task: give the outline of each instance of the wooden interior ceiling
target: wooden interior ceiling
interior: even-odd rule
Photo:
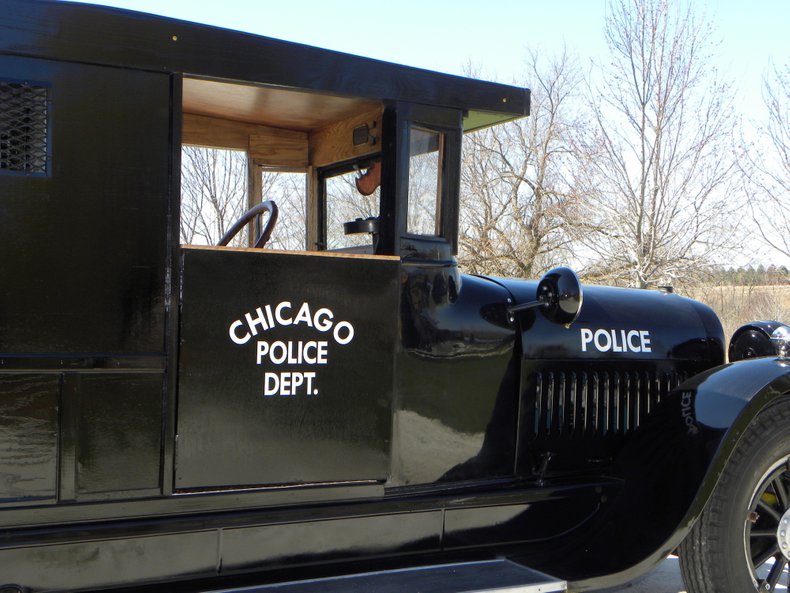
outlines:
[[[375,101],[343,97],[279,88],[254,86],[185,77],[183,85],[183,109],[185,113],[307,132],[323,128],[334,122],[381,107],[381,103]]]

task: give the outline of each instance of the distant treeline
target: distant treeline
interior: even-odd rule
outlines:
[[[761,265],[756,266],[732,267],[714,267],[709,270],[709,274],[710,282],[717,285],[740,286],[775,285],[790,285],[790,270],[784,265],[780,266],[772,265],[767,266]]]

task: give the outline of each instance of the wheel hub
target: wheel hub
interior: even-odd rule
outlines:
[[[790,507],[784,514],[779,522],[776,533],[778,548],[786,559],[790,560]]]

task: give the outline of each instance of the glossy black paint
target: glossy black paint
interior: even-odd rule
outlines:
[[[31,504],[46,498],[52,502],[146,496],[160,493],[163,383],[167,228],[169,165],[170,84],[168,75],[5,56],[0,56],[1,77],[46,80],[51,86],[51,163],[49,177],[0,175],[0,245],[5,280],[0,296],[0,373],[3,377],[2,401],[6,458],[2,464],[3,506]],[[125,151],[108,150],[120,137],[129,140]],[[92,125],[73,115],[82,112],[91,114]],[[93,93],[76,93],[77,88],[94,89]],[[133,97],[128,91],[130,84],[137,90]]]
[[[388,472],[394,375],[394,359],[398,301],[398,261],[394,258],[352,258],[243,250],[185,249],[183,253],[176,467],[177,490],[358,481],[385,481]]]
[[[304,577],[308,570],[340,575],[377,562],[394,567],[472,557],[508,556],[587,585],[617,583],[649,568],[678,542],[703,505],[742,429],[756,413],[790,390],[786,363],[768,359],[722,367],[677,384],[724,361],[722,328],[710,309],[674,295],[587,287],[580,319],[568,328],[526,311],[511,319],[509,306],[534,300],[536,283],[463,276],[456,265],[459,138],[465,109],[516,117],[528,111],[528,90],[457,78],[191,24],[102,8],[36,1],[0,0],[0,77],[40,81],[52,87],[50,176],[0,175],[0,237],[4,279],[0,307],[0,581],[14,581],[40,592],[255,573],[258,582]],[[383,179],[379,251],[398,260],[182,248],[178,243],[181,74],[197,75],[384,100]],[[265,395],[262,381],[279,363],[256,365],[257,339],[233,343],[251,328],[244,314],[285,301],[330,309],[355,327],[354,342],[329,344],[316,395]],[[407,236],[408,125],[413,122],[447,133],[440,237]],[[651,351],[583,351],[581,331],[650,331]],[[307,322],[268,329],[267,344],[316,340]],[[297,373],[314,365],[295,362]]]
[[[601,491],[591,488],[586,493],[578,493],[570,499],[558,499],[512,505],[503,505],[481,509],[452,509],[445,512],[444,546],[447,550],[454,550],[494,544],[500,545],[539,542],[543,545],[560,535],[577,529],[592,517],[601,509]]]
[[[703,509],[728,459],[749,422],[760,412],[769,413],[771,403],[790,394],[790,365],[787,361],[773,358],[760,358],[717,367],[688,380],[676,389],[635,432],[626,436],[611,468],[611,477],[622,479],[622,490],[607,500],[604,512],[571,537],[558,539],[554,545],[540,547],[518,558],[571,581],[581,590],[631,580],[661,560],[678,545]],[[572,565],[559,559],[574,557]]]
[[[475,480],[514,475],[516,416],[516,361],[514,357],[515,328],[507,323],[504,305],[509,294],[501,287],[485,279],[460,275],[456,266],[446,259],[430,262],[405,260],[402,267],[401,322],[401,349],[397,364],[397,398],[394,410],[393,456],[391,486],[429,484],[439,481]]]
[[[68,487],[76,501],[149,495],[158,495],[160,491],[160,470],[162,411],[162,398],[164,387],[164,374],[155,372],[130,375],[80,373],[64,380],[63,395],[64,416],[70,424],[68,431],[74,447],[73,466],[64,459],[61,464],[61,501],[69,499],[65,491]]]
[[[157,580],[203,576],[210,576],[216,573],[216,537],[214,533],[202,531],[186,534],[159,534],[149,537],[125,537],[112,540],[94,541],[76,537],[73,543],[0,549],[0,560],[3,582],[19,584],[33,591],[75,591],[89,586],[93,588],[110,587],[119,583],[130,584],[143,584]]]
[[[737,329],[730,339],[728,351],[728,361],[735,362],[744,359],[763,356],[774,356],[777,352],[771,340],[771,335],[779,326],[786,325],[776,321],[759,321],[749,323]]]
[[[164,297],[167,226],[169,175],[169,77],[163,74],[0,56],[0,77],[45,80],[52,84],[52,174],[46,178],[9,175],[0,176],[0,226],[16,231],[0,233],[4,276],[15,280],[4,283],[0,297],[0,352],[35,359],[43,355],[126,355],[164,352],[165,302]],[[92,124],[74,115],[89,112]],[[110,150],[123,137],[124,150]],[[92,89],[88,94],[77,89]]]
[[[427,553],[441,550],[442,516],[440,512],[410,512],[391,514],[263,526],[228,529],[223,532],[223,571],[229,572],[264,568],[268,569],[311,562],[337,560],[354,556],[372,556],[389,554]]]
[[[605,481],[582,485],[548,486],[539,490],[501,486],[496,494],[468,491],[454,495],[395,496],[374,506],[368,500],[356,504],[310,505],[228,512],[220,514],[192,513],[179,518],[165,517],[65,526],[51,529],[4,531],[0,551],[0,567],[14,562],[14,570],[4,573],[10,576],[24,575],[27,583],[42,591],[54,589],[56,581],[76,588],[79,583],[142,583],[164,579],[159,554],[166,554],[173,567],[167,578],[224,576],[255,570],[257,583],[304,577],[304,571],[320,562],[354,560],[356,572],[378,556],[389,566],[410,566],[428,561],[452,561],[463,548],[467,557],[486,557],[519,548],[503,548],[501,542],[545,539],[555,532],[557,524],[554,514],[563,510],[569,501],[585,502],[559,523],[565,527],[582,518],[611,487]],[[49,570],[34,575],[33,568],[46,559]],[[342,564],[324,566],[324,574],[338,573]]]
[[[180,72],[208,77],[330,92],[341,95],[408,102],[473,110],[509,117],[527,115],[529,111],[529,93],[527,89],[480,81],[470,84],[469,79],[379,61],[289,42],[171,19],[105,7],[41,0],[1,0],[0,5],[0,54],[42,55],[70,62],[103,64],[138,70]]]
[[[584,286],[584,302],[577,321],[568,327],[553,323],[540,314],[522,313],[520,317],[523,353],[525,359],[591,360],[600,361],[657,361],[686,362],[691,365],[687,370],[696,372],[724,362],[724,338],[720,322],[709,307],[676,294],[656,291],[594,286]],[[650,331],[650,351],[616,350],[615,346],[623,346],[620,331],[633,329]],[[517,303],[533,301],[538,282],[513,280],[496,280],[508,289]],[[615,343],[612,348],[603,351],[596,348],[594,341],[583,344],[582,330],[596,331],[600,329],[616,332]],[[633,344],[640,346],[639,340],[632,340]]]
[[[622,447],[624,437],[638,428],[653,412],[660,400],[685,379],[724,362],[722,329],[714,314],[706,306],[673,294],[592,286],[584,286],[584,304],[576,321],[569,325],[557,324],[535,308],[518,312],[514,317],[519,326],[521,360],[517,474],[523,476],[561,476],[569,472],[606,471]],[[534,300],[538,282],[497,280],[512,293],[515,305]]]
[[[0,501],[35,500],[55,500],[57,493],[57,457],[59,440],[58,425],[60,378],[55,375],[15,374],[0,374],[0,420],[0,466],[2,470],[2,479],[0,483]]]

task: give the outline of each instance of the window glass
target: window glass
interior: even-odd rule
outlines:
[[[366,232],[345,234],[344,223],[362,219],[375,218],[379,217],[380,188],[375,177],[380,174],[380,164],[374,163],[369,167],[359,170],[354,169],[326,178],[324,187],[326,206],[326,249],[337,249],[373,246],[372,236]],[[367,180],[369,187],[364,188]]]
[[[407,232],[411,234],[428,235],[440,235],[439,206],[439,197],[441,193],[441,169],[443,145],[443,135],[435,131],[417,127],[412,127],[410,133],[410,149]]]
[[[225,233],[247,209],[247,160],[246,153],[242,151],[199,147],[195,146],[183,146],[182,152],[180,240],[182,244],[203,245],[216,245]],[[237,247],[248,246],[247,230],[246,228],[234,238],[230,245]]]

